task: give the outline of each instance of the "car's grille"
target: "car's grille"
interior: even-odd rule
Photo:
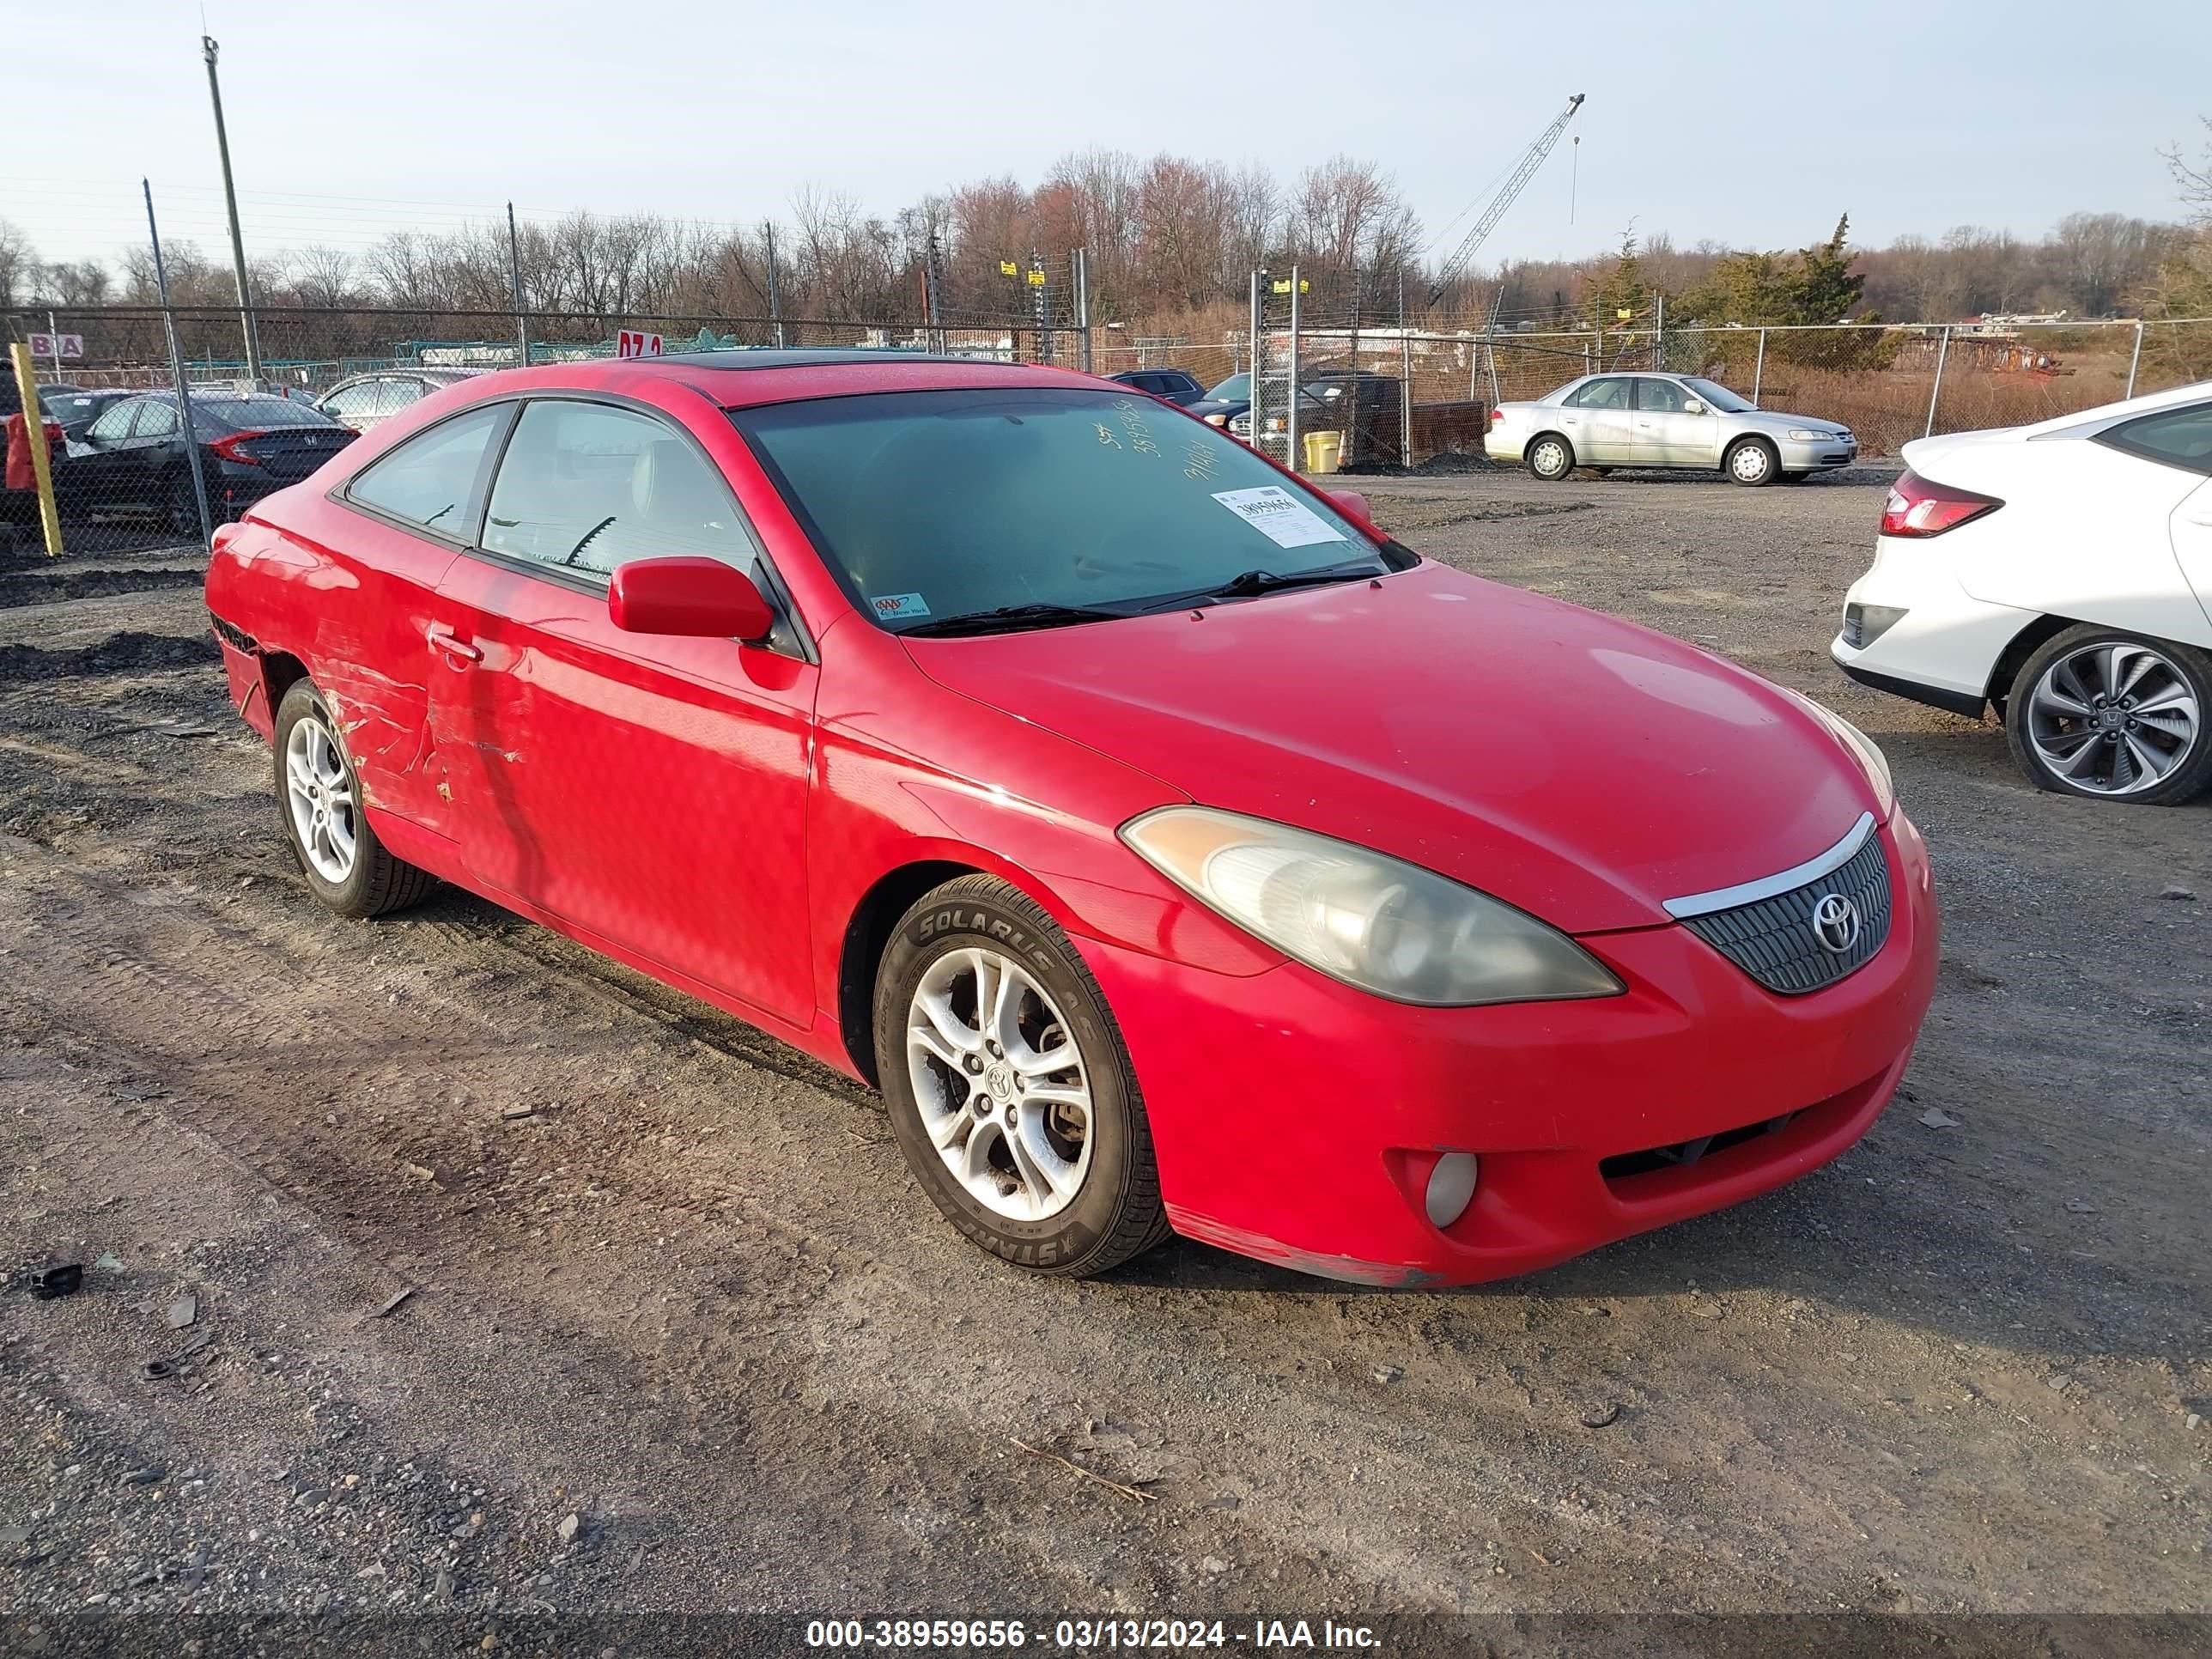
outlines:
[[[1768,990],[1788,995],[1806,994],[1835,983],[1869,962],[1886,941],[1892,919],[1892,894],[1886,858],[1879,835],[1869,835],[1863,847],[1841,867],[1788,892],[1735,908],[1684,919],[1684,924]],[[1857,930],[1841,950],[1832,948],[1838,928],[1824,943],[1814,913],[1831,895],[1847,902],[1857,917]]]

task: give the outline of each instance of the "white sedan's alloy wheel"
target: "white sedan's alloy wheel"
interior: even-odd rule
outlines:
[[[1054,1216],[1076,1200],[1090,1169],[1092,1146],[1092,1098],[1085,1064],[1061,1012],[1038,981],[1015,961],[991,949],[975,947],[948,953],[931,966],[913,994],[907,1019],[908,1067],[923,1131],[954,1179],[986,1209],[1012,1220],[1034,1223]]]
[[[2149,644],[2120,639],[2091,643],[2051,661],[2030,691],[2024,733],[2037,760],[2056,777],[2084,793],[2123,797],[2154,787],[2188,761],[2203,738],[2203,712],[2191,683],[2175,662]]]

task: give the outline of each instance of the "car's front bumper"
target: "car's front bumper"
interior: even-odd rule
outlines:
[[[1468,1009],[1423,1009],[1377,1000],[1293,963],[1249,977],[1212,974],[1091,939],[1081,945],[1117,1015],[1145,1099],[1170,1218],[1182,1235],[1316,1274],[1395,1286],[1474,1282],[1539,1269],[1627,1235],[1736,1202],[1791,1180],[1840,1153],[1863,1133],[1894,1091],[1933,991],[1938,926],[1924,844],[1900,811],[1881,832],[1896,897],[1890,939],[1871,962],[1838,984],[1805,997],[1776,997],[1679,925],[1592,936],[1583,940],[1629,988],[1619,998]],[[1443,1151],[1474,1152],[1480,1170],[1473,1203],[1445,1230],[1430,1224],[1423,1202],[1427,1176]],[[1601,1161],[1774,1122],[1787,1121],[1691,1162],[1633,1174],[1601,1172]]]
[[[1856,460],[1858,452],[1855,439],[1840,442],[1804,442],[1784,438],[1776,441],[1780,467],[1784,471],[1814,471],[1848,466]]]

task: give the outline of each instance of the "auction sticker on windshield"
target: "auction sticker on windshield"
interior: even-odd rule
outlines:
[[[877,618],[883,620],[895,620],[928,617],[931,613],[923,595],[918,592],[875,597],[869,603]]]
[[[1280,547],[1292,548],[1346,538],[1279,486],[1264,487],[1214,493],[1213,499],[1255,526]]]

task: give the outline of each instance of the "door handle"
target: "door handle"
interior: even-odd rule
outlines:
[[[483,653],[478,647],[459,638],[450,630],[433,624],[427,631],[427,638],[429,644],[444,653],[458,665],[475,664],[483,661]]]

